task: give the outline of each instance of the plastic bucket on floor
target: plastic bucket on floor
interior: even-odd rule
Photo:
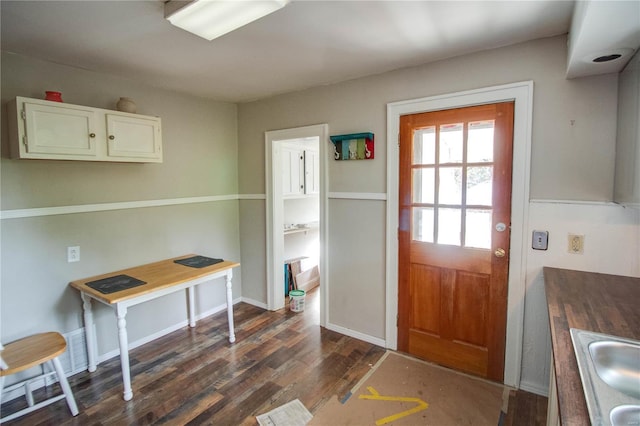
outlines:
[[[289,293],[290,300],[289,302],[290,310],[293,312],[300,312],[304,311],[305,299],[305,291],[301,290],[291,290]]]

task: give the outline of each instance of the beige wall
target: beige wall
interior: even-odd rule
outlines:
[[[605,203],[612,197],[617,84],[616,74],[567,81],[565,77],[566,38],[555,37],[473,54],[434,63],[239,105],[214,102],[148,87],[130,81],[12,55],[2,54],[2,159],[0,163],[2,210],[218,195],[240,194],[241,200],[2,220],[1,320],[3,340],[46,329],[69,331],[82,326],[79,298],[66,284],[70,280],[192,251],[242,260],[242,272],[234,275],[234,295],[259,304],[266,304],[265,203],[260,197],[265,193],[265,131],[323,123],[329,123],[330,134],[370,131],[376,134],[374,161],[329,161],[328,192],[386,194],[386,104],[393,102],[527,80],[534,81],[531,174],[532,199],[587,200],[603,208],[571,202],[569,209],[532,209],[529,226],[552,231],[551,241],[560,241],[576,214],[586,217],[577,228],[587,233],[586,246],[590,258],[602,261],[577,263],[580,267],[618,267],[608,244],[589,245],[589,233],[596,229],[610,230],[633,260],[624,273],[640,275],[637,215]],[[140,113],[162,116],[165,163],[158,165],[13,160],[7,159],[6,102],[14,96],[41,97],[46,89],[60,89],[66,102],[111,109],[121,95],[136,99]],[[384,339],[386,205],[385,201],[330,198],[328,208],[329,324],[377,339]],[[530,252],[532,268],[527,269],[523,382],[533,389],[544,389],[548,356],[544,301],[540,294],[541,255]],[[184,296],[169,297],[129,310],[130,340],[141,339],[185,319]],[[107,309],[98,309],[97,322],[105,331],[100,338],[100,354],[116,349],[115,322]],[[210,301],[197,307],[201,313],[224,302],[221,285],[202,290]],[[66,246],[81,245],[81,263],[66,263]],[[554,254],[542,263],[561,267],[577,264]],[[608,231],[597,236],[606,242]]]
[[[328,192],[371,193],[386,195],[386,107],[388,103],[528,80],[534,81],[530,195],[532,199],[577,200],[606,204],[612,199],[616,124],[617,74],[565,80],[566,58],[566,37],[554,37],[458,57],[426,65],[284,95],[265,100],[239,105],[239,189],[242,194],[264,194],[264,131],[328,122],[330,135],[369,131],[375,134],[375,159],[371,161],[329,161]],[[385,339],[385,238],[386,202],[380,201],[330,198],[329,205],[328,278],[328,325],[366,335],[374,339]],[[546,386],[547,376],[542,376],[548,362],[546,306],[537,292],[526,306],[524,369],[523,382],[538,392]],[[254,246],[253,257],[243,259],[243,294],[265,302],[263,252]],[[244,248],[256,233],[262,233],[257,224],[263,224],[264,204],[254,200],[241,202],[241,244]],[[612,224],[615,237],[625,236],[621,244],[638,258],[638,245],[633,238],[638,234],[638,214],[617,211],[608,217],[624,223],[625,229]],[[545,217],[540,226],[555,230],[551,238],[565,239],[555,224]],[[614,255],[602,247],[592,246],[592,256],[605,259]],[[595,220],[586,227],[587,231],[601,226],[602,215],[587,215]],[[630,269],[631,273],[640,274],[640,266],[637,261]],[[529,277],[542,269],[538,264],[535,271],[527,270]],[[251,233],[245,230],[246,223],[251,223]],[[590,206],[576,208],[588,211]]]
[[[235,104],[216,102],[161,90],[118,78],[10,54],[2,53],[2,115],[1,204],[3,211],[37,208],[232,195],[231,200],[107,211],[5,219],[1,220],[1,337],[6,341],[44,330],[55,330],[65,333],[83,326],[80,300],[77,293],[66,286],[69,281],[192,252],[235,260],[240,260],[238,201],[234,198],[237,193],[237,113]],[[127,164],[66,161],[14,160],[7,158],[6,102],[16,96],[42,98],[45,90],[61,90],[65,102],[102,108],[112,109],[120,96],[131,96],[138,104],[138,113],[162,117],[164,160],[163,164]],[[130,341],[134,342],[186,320],[186,306],[184,294],[175,294],[130,309],[127,317]],[[118,348],[114,315],[107,308],[97,307],[96,320],[99,330],[99,355]],[[220,283],[199,287],[197,313],[203,313],[225,303],[224,283]],[[81,246],[81,262],[66,263],[66,246]],[[241,296],[241,275],[239,269],[234,275],[234,298]]]

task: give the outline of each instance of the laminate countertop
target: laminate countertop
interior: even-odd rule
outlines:
[[[545,267],[543,270],[546,296],[548,305],[554,366],[556,377],[559,413],[562,425],[588,425],[590,420],[576,359],[573,348],[569,328],[576,328],[633,339],[640,341],[640,278],[577,271]]]

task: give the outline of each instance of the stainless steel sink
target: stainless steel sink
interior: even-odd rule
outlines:
[[[608,340],[609,341],[597,341],[589,344],[589,352],[595,366],[596,372],[601,379],[610,386],[632,397],[640,399],[640,345]]]
[[[631,340],[609,335],[571,328],[571,335],[587,404],[592,425],[640,425],[640,341]]]
[[[640,421],[640,405],[620,405],[611,410],[610,415],[610,420],[612,425],[638,425]]]

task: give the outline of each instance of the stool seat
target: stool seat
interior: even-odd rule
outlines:
[[[0,353],[8,368],[0,370],[0,376],[6,376],[18,373],[43,363],[57,357],[66,351],[66,341],[58,332],[48,332],[29,336],[5,345],[4,350]]]
[[[26,337],[4,345],[0,344],[0,393],[12,391],[24,387],[24,391],[27,401],[28,407],[1,418],[0,423],[11,420],[34,411],[59,400],[65,398],[70,411],[73,416],[78,415],[78,408],[64,371],[58,357],[65,352],[67,344],[63,336],[56,332],[47,332]],[[35,402],[32,390],[32,384],[56,374],[63,394],[51,397],[39,402]],[[38,366],[42,368],[44,364],[50,365],[53,371],[47,374],[43,368],[42,374],[4,388],[4,381],[6,376],[16,374]]]

